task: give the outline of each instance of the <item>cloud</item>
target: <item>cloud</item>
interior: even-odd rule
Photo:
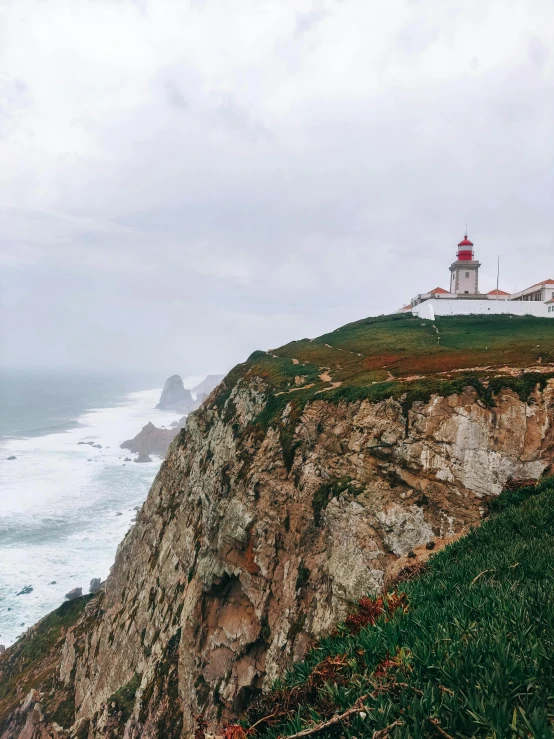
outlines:
[[[295,28],[295,34],[300,35],[305,34],[316,28],[322,21],[330,15],[330,11],[321,2],[314,5],[311,9],[306,12],[301,12],[296,15]]]
[[[471,3],[398,0],[395,4],[364,0],[237,0],[233,2],[164,0],[21,1],[4,6],[0,50],[0,249],[4,266],[0,287],[5,305],[0,333],[3,362],[16,365],[120,368],[129,365],[192,373],[228,368],[257,348],[319,333],[364,316],[394,310],[418,292],[448,281],[448,268],[467,220],[483,269],[482,289],[494,286],[496,257],[501,252],[504,289],[544,279],[552,271],[554,166],[554,58],[554,11],[549,3],[536,2],[532,14],[527,1]]]
[[[179,87],[173,80],[169,80],[166,84],[166,94],[168,103],[179,111],[188,112],[191,108],[190,104],[186,99]]]

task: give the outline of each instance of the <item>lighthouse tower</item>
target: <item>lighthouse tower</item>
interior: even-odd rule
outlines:
[[[464,239],[458,244],[457,259],[450,267],[451,277],[450,288],[450,292],[463,296],[478,296],[478,273],[480,264],[474,257],[473,243],[467,237],[466,233]]]

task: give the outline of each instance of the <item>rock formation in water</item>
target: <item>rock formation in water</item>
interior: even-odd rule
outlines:
[[[70,601],[74,600],[82,596],[82,589],[81,587],[77,587],[66,593],[65,598]]]
[[[0,659],[0,678],[7,686],[0,700],[0,736],[171,738],[191,735],[196,716],[203,712],[210,731],[241,715],[245,705],[304,653],[310,641],[329,632],[360,596],[377,591],[417,547],[456,535],[481,520],[487,497],[498,494],[511,479],[535,479],[554,472],[554,358],[554,323],[538,319],[497,320],[482,339],[478,319],[442,319],[437,328],[406,316],[397,320],[360,322],[314,341],[295,342],[271,353],[259,352],[233,370],[173,442],[136,523],[122,543],[104,589],[82,607],[82,612],[31,668],[20,655],[32,651],[34,638],[44,645],[45,618]],[[34,691],[25,712],[20,705],[30,690]],[[445,334],[439,346],[435,330]]]
[[[101,579],[99,578],[94,578],[90,580],[89,589],[89,593],[95,594],[100,590],[101,586]]]
[[[170,429],[158,428],[151,422],[145,425],[139,433],[132,439],[123,442],[120,447],[128,450],[139,455],[140,461],[150,461],[150,455],[164,457],[171,442],[186,423],[186,415],[172,423]],[[177,410],[181,412],[185,404],[187,414],[197,408],[208,398],[208,392],[214,389],[221,379],[220,375],[208,375],[193,391],[196,396],[195,400],[189,391],[185,389],[180,378],[176,375],[166,381],[160,402],[157,407],[169,410]],[[181,392],[181,387],[185,394]]]
[[[154,455],[164,457],[171,442],[175,437],[179,429],[167,429],[157,428],[153,423],[149,422],[142,429],[133,439],[125,441],[120,445],[122,449],[126,449],[134,453],[145,456]]]
[[[177,375],[173,375],[167,379],[164,385],[160,399],[156,407],[157,409],[175,411],[182,413],[189,413],[194,404],[194,400],[190,391],[185,388],[181,377]]]

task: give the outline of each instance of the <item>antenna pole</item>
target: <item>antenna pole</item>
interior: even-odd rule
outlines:
[[[498,257],[497,278],[497,291],[499,288],[499,278],[500,260],[500,254]]]

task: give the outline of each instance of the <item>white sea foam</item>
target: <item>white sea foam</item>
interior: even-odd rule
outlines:
[[[124,457],[135,457],[119,447],[122,442],[135,436],[149,420],[157,426],[168,426],[180,417],[178,413],[155,410],[161,389],[131,393],[119,406],[89,410],[77,419],[79,426],[68,431],[32,438],[7,440],[0,446],[0,642],[7,645],[41,617],[63,602],[65,593],[75,587],[81,587],[86,594],[91,577],[106,577],[113,562],[117,546],[131,525],[136,512],[134,508],[142,504],[162,461],[156,457],[149,463],[124,462]],[[34,589],[29,594],[15,595],[28,584]],[[188,378],[187,386],[192,386],[202,378]],[[93,442],[98,448],[78,442]]]

